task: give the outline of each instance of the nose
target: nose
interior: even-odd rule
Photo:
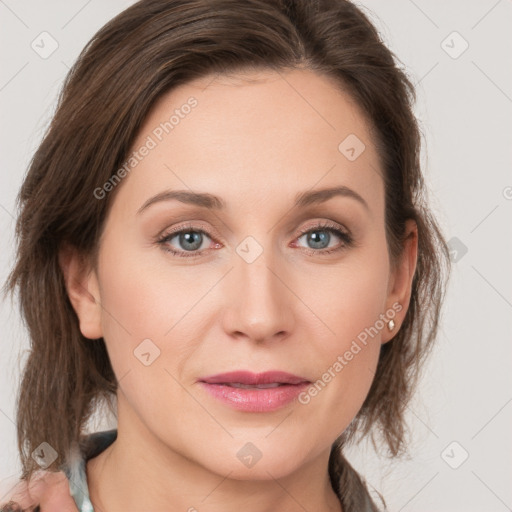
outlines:
[[[284,266],[277,264],[275,260],[267,255],[268,251],[263,251],[254,261],[248,262],[242,258],[235,260],[234,268],[227,277],[224,284],[226,297],[225,309],[223,319],[225,331],[232,336],[259,344],[272,341],[283,340],[292,333],[294,322],[294,305],[297,301],[287,282],[290,278]]]

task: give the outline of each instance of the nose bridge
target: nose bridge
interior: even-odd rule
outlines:
[[[249,338],[261,341],[272,337],[278,333],[289,330],[291,314],[290,305],[290,292],[283,283],[280,270],[283,266],[278,263],[279,259],[272,253],[271,242],[272,237],[268,235],[265,239],[268,243],[264,245],[253,237],[247,237],[236,248],[236,257],[233,271],[230,277],[230,298],[229,303],[231,323],[230,330],[244,333]]]

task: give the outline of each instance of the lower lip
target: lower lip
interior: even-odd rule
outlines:
[[[214,397],[220,401],[236,409],[249,412],[268,412],[276,410],[292,402],[302,391],[308,387],[309,383],[305,382],[300,384],[287,384],[272,388],[254,388],[250,389],[244,388],[237,388],[221,384],[212,384],[201,382],[199,383]]]

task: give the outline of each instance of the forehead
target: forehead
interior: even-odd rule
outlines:
[[[136,160],[120,191],[127,203],[137,203],[137,208],[151,195],[166,189],[188,189],[211,193],[225,198],[228,205],[254,207],[279,197],[287,202],[306,189],[343,185],[365,192],[367,201],[382,210],[382,184],[379,161],[365,118],[353,100],[329,79],[306,70],[295,70],[287,72],[259,71],[246,72],[231,76],[211,75],[180,86],[161,97],[150,110],[129,154],[146,146],[145,156]]]

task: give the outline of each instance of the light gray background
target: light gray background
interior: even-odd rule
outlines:
[[[404,65],[418,90],[417,112],[424,136],[423,160],[433,208],[453,248],[454,268],[436,349],[426,369],[417,396],[408,409],[408,418],[413,434],[409,459],[392,463],[374,455],[367,446],[351,450],[350,458],[371,485],[383,493],[391,511],[499,512],[512,509],[512,393],[511,378],[512,248],[510,224],[512,209],[512,116],[512,0],[455,1],[397,0],[389,1],[367,0],[359,4],[368,9],[383,38]],[[52,1],[0,0],[0,98],[1,114],[0,229],[1,234],[0,275],[3,284],[13,261],[15,199],[28,163],[53,113],[58,92],[69,67],[85,44],[102,25],[133,2],[124,0]],[[5,484],[20,469],[15,443],[14,405],[19,376],[28,348],[27,336],[16,307],[4,300],[0,310],[1,335],[0,342],[0,480]],[[31,47],[31,43],[45,30],[59,43],[56,51],[44,60]],[[94,428],[109,425],[100,418]],[[467,41],[468,49],[458,56]]]

